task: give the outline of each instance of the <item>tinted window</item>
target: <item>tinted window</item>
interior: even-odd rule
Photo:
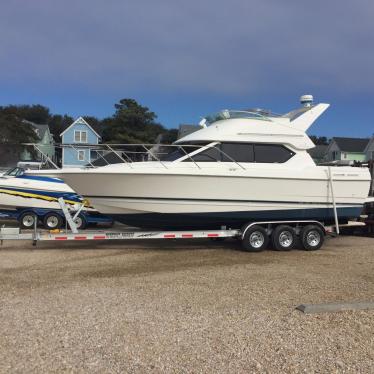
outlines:
[[[158,156],[161,161],[174,161],[183,157],[199,148],[197,147],[181,147],[183,146],[177,147],[166,147],[168,146],[161,148],[160,152]]]
[[[218,148],[220,146],[218,145],[217,144],[216,148],[209,148],[191,157],[194,161],[199,162],[212,162],[221,161],[221,154]],[[188,161],[188,160],[189,159],[185,160]]]
[[[234,159],[237,162],[254,162],[254,153],[252,144],[240,143],[221,143],[221,149],[223,153],[222,156],[222,161],[227,162],[233,162]]]
[[[172,148],[168,154],[167,151],[159,157],[161,161],[174,161],[186,155],[186,153],[184,153],[182,149],[177,148]]]
[[[259,144],[255,144],[255,161],[259,163],[283,163],[290,159],[294,154],[294,153],[281,145]]]

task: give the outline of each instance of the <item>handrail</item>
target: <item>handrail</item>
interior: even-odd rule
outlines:
[[[107,144],[78,144],[74,143],[68,144],[55,144],[55,147],[60,148],[70,148],[78,154],[80,149],[88,149],[96,151],[98,156],[97,161],[99,158],[103,159],[106,165],[111,165],[111,163],[106,156],[111,153],[112,153],[132,169],[134,162],[146,161],[144,156],[147,155],[151,156],[153,160],[158,162],[166,169],[168,169],[168,165],[159,156],[169,152],[164,152],[163,148],[174,148],[182,151],[186,155],[170,162],[178,163],[189,159],[197,168],[202,169],[202,165],[197,162],[194,158],[194,156],[208,149],[215,149],[226,158],[240,167],[241,169],[246,170],[244,166],[218,147],[217,147],[221,142],[213,141],[208,144],[122,144],[117,144],[113,143]],[[24,145],[33,146],[40,154],[51,162],[54,167],[59,168],[35,143],[24,143]],[[104,165],[94,165],[95,161],[91,160],[89,155],[88,159],[85,151],[84,154],[83,160],[86,164],[81,167],[88,166],[94,168]],[[159,149],[153,149],[156,145]],[[121,147],[121,149],[114,149],[117,147]],[[135,150],[127,149],[129,148],[135,148]],[[192,152],[187,149],[192,148]],[[140,148],[145,150],[143,151],[138,149]],[[142,157],[136,155],[144,155]],[[133,158],[129,156],[134,155]]]
[[[92,167],[94,168],[94,165],[88,160],[86,160],[86,152],[84,152],[84,161],[87,161],[91,166]],[[77,155],[79,154],[78,150],[74,147],[75,146],[71,144],[70,147],[74,149],[77,153]]]
[[[201,168],[191,156],[189,153],[187,153],[183,147],[184,146],[179,146],[178,150],[179,149],[183,149],[182,150],[195,165],[200,169],[201,169]]]
[[[148,153],[153,157],[159,161],[162,165],[163,167],[167,169],[167,166],[158,158],[153,153],[150,149],[147,149],[147,148],[145,145],[143,146],[144,148],[147,152]]]
[[[130,159],[128,160],[131,162],[128,162],[114,150],[111,146],[107,144],[106,146],[107,146],[109,150],[110,150],[118,156],[124,163],[129,164],[130,168],[132,168],[131,161],[131,159],[125,154],[126,157]]]
[[[45,157],[57,170],[58,168],[58,167],[52,160],[48,155],[41,151],[39,147],[37,147],[39,146],[35,144],[33,145],[36,150],[43,156],[41,157]]]
[[[337,236],[338,235],[340,234],[339,226],[338,215],[336,205],[334,190],[333,179],[331,168],[331,166],[328,166],[328,170],[329,186],[330,188],[333,205],[333,209],[335,224]]]

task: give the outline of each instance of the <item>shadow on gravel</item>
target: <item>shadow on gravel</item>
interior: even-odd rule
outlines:
[[[132,276],[140,276],[205,268],[215,268],[249,264],[256,266],[263,266],[279,261],[272,251],[266,251],[262,253],[249,253],[241,251],[240,243],[234,240],[229,240],[224,242],[198,241],[190,241],[179,242],[171,241],[166,243],[158,241],[147,241],[139,244],[138,248],[133,245],[129,248],[119,249],[119,243],[112,245],[105,244],[105,248],[96,248],[92,251],[80,250],[73,251],[69,245],[69,251],[59,249],[59,258],[54,261],[43,262],[35,264],[2,269],[0,273],[0,283],[4,288],[13,287],[28,289],[38,287],[60,287],[70,283],[100,278],[118,278]],[[45,249],[45,255],[52,256],[48,259],[53,259],[55,249],[49,253]],[[78,249],[83,249],[80,244]]]
[[[274,259],[268,252],[267,256],[265,253],[253,256],[245,252],[233,251],[227,251],[223,249],[202,251],[196,250],[192,251],[183,249],[179,253],[176,251],[164,253],[155,253],[147,259],[140,259],[129,264],[124,263],[108,264],[93,269],[80,271],[78,276],[84,278],[108,278],[123,277],[133,275],[142,275],[190,270],[201,268],[228,267],[247,264],[262,266],[274,263]]]

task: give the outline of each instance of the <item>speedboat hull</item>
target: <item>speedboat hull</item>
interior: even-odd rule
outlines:
[[[61,180],[45,177],[21,176],[15,177],[0,177],[0,210],[5,210],[9,211],[28,208],[47,209],[61,209],[57,199],[63,197],[65,203],[72,206],[76,204],[81,204],[83,200],[81,196],[77,195],[74,191]]]

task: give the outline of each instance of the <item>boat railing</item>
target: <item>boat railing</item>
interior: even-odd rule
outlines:
[[[70,156],[79,161],[79,166],[90,168],[94,168],[111,164],[126,163],[131,169],[134,162],[151,161],[156,161],[167,170],[171,162],[180,160],[185,161],[189,160],[196,167],[201,169],[207,162],[197,162],[194,156],[206,149],[214,149],[228,160],[238,165],[242,169],[246,169],[243,165],[221,150],[219,146],[219,142],[213,142],[209,144],[117,144],[110,143],[96,144],[55,144],[55,148],[59,151],[60,156],[64,153],[71,152]],[[38,144],[32,143],[25,143],[24,146],[31,147],[39,154],[44,161],[45,167],[59,168],[59,162],[49,156]]]

